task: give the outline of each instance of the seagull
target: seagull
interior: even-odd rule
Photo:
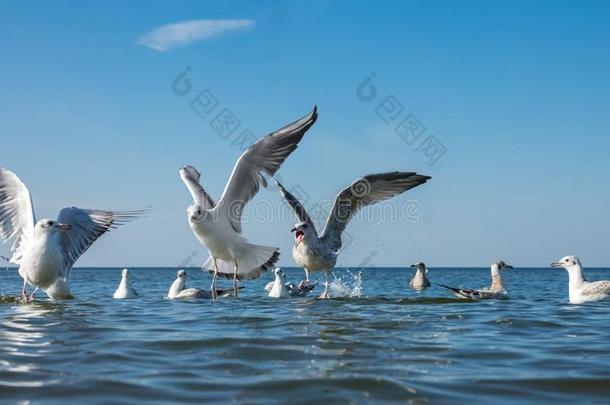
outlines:
[[[318,236],[315,226],[302,204],[276,180],[277,185],[280,192],[294,211],[299,221],[292,230],[295,236],[295,241],[292,251],[293,258],[298,265],[304,268],[305,274],[305,284],[309,283],[309,272],[323,272],[325,276],[325,289],[319,298],[328,298],[328,273],[335,266],[340,249],[342,245],[341,236],[348,223],[360,208],[391,198],[417,186],[426,183],[431,177],[411,172],[396,172],[392,172],[367,175],[357,180],[338,194],[322,234]]]
[[[430,282],[426,275],[428,270],[423,262],[419,262],[410,266],[413,268],[416,268],[416,272],[410,283],[411,287],[417,290],[422,290],[430,286]]]
[[[211,292],[206,291],[195,288],[186,288],[186,281],[187,275],[184,270],[178,270],[177,275],[175,280],[170,287],[167,297],[169,299],[182,299],[205,298],[211,298],[212,296]],[[230,292],[225,290],[217,289],[215,294],[218,296],[228,296]]]
[[[279,268],[274,269],[275,279],[271,288],[269,292],[268,296],[272,298],[283,298],[289,296],[289,292],[285,282],[285,278],[283,270]]]
[[[213,274],[211,290],[216,291],[216,277],[232,278],[234,297],[238,295],[237,280],[255,279],[274,265],[279,258],[279,248],[251,244],[241,234],[242,230],[241,217],[245,205],[258,191],[261,185],[267,187],[267,182],[263,174],[273,176],[288,156],[294,151],[306,132],[317,120],[317,110],[315,106],[310,114],[262,138],[245,151],[236,162],[233,171],[221,197],[217,205],[200,184],[200,174],[193,166],[186,166],[180,169],[180,175],[194,200],[187,210],[187,219],[192,230],[199,241],[208,249],[210,256],[202,268]]]
[[[488,288],[479,290],[455,288],[442,285],[441,286],[450,290],[458,298],[474,300],[501,298],[507,298],[507,292],[503,286],[500,272],[505,269],[510,269],[514,267],[507,264],[501,260],[497,260],[492,263],[491,267],[492,285]]]
[[[568,271],[569,279],[569,302],[575,304],[593,301],[597,301],[610,298],[610,281],[596,281],[592,282],[586,281],[583,272],[582,265],[578,257],[572,256],[566,256],[550,265],[555,268],[563,268]]]
[[[288,291],[288,295],[292,297],[303,297],[308,295],[308,293],[312,291],[318,283],[318,282],[313,283],[305,285],[304,283],[301,283],[297,286],[290,282],[285,282],[285,275],[280,268],[274,269],[274,275],[277,270],[282,271],[282,279],[284,282],[284,284]],[[269,294],[274,286],[276,281],[275,280],[266,284],[265,289]]]
[[[115,291],[113,295],[113,299],[121,299],[134,298],[138,297],[138,293],[129,283],[128,276],[129,272],[128,269],[122,269],[122,276],[121,281],[118,287]]]
[[[146,210],[119,211],[88,209],[73,207],[65,208],[60,211],[57,220],[43,219],[36,222],[32,201],[29,191],[22,181],[12,172],[4,168],[0,168],[0,238],[4,241],[12,241],[10,262],[19,265],[19,274],[24,281],[22,295],[24,301],[32,300],[37,290],[42,289],[52,299],[63,299],[71,297],[69,283],[70,272],[75,262],[101,235],[116,227],[146,214]],[[26,289],[28,284],[36,288],[29,297]]]

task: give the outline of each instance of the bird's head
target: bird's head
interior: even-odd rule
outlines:
[[[122,276],[123,278],[127,278],[128,276],[128,274],[129,272],[127,268],[126,268],[122,270]]]
[[[551,267],[556,268],[565,268],[568,272],[579,271],[583,268],[578,257],[570,255],[564,257],[558,261],[551,263]]]
[[[187,217],[190,222],[195,223],[200,221],[204,218],[205,214],[205,210],[200,206],[196,204],[191,204],[187,209]]]
[[[275,276],[278,277],[282,278],[284,277],[284,273],[282,269],[278,267],[276,268],[275,268],[273,272],[274,272]]]
[[[427,271],[426,266],[423,262],[418,262],[416,263],[411,265],[411,267],[416,269],[418,271],[425,272]]]
[[[294,228],[290,231],[294,233],[295,243],[295,247],[305,240],[305,241],[309,241],[314,236],[314,231],[309,224],[305,222],[300,222],[302,223],[295,224]]]
[[[177,279],[181,279],[184,280],[186,279],[186,272],[183,270],[178,270],[177,275]]]
[[[36,223],[35,228],[35,232],[39,234],[50,234],[48,235],[54,234],[58,232],[64,232],[69,230],[72,228],[71,225],[65,224],[60,223],[51,219],[41,219]]]
[[[492,274],[499,274],[500,271],[507,269],[512,269],[513,267],[514,266],[508,264],[501,260],[497,260],[492,263],[491,268]]]
[[[192,180],[196,182],[199,182],[200,178],[200,172],[192,166],[186,165],[188,166],[183,166],[179,171],[180,177],[184,180]]]

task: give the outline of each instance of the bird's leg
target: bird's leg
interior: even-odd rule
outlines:
[[[214,269],[214,273],[212,277],[211,291],[212,297],[212,301],[215,301],[217,297],[216,286],[216,279],[218,271],[217,262],[216,263],[216,258],[213,257]]]
[[[22,291],[22,298],[25,303],[29,302],[28,301],[28,297],[27,293],[26,288],[27,283],[25,279],[24,280]]]
[[[300,282],[298,287],[301,288],[302,288],[306,287],[309,283],[309,270],[305,268],[304,269],[305,275],[305,279]]]
[[[39,288],[35,288],[35,289],[29,296],[29,300],[32,301],[34,300],[35,295]]]
[[[238,264],[237,260],[234,260],[234,268],[233,287],[233,294],[236,299],[238,296],[237,280],[238,268]]]
[[[329,285],[328,278],[328,271],[327,269],[324,273],[325,275],[325,287],[323,292],[320,296],[319,298],[326,299],[330,298],[329,297],[328,290]]]

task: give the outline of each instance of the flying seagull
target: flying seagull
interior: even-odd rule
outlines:
[[[69,277],[72,267],[77,260],[101,235],[118,226],[146,214],[146,210],[119,211],[87,209],[72,207],[61,209],[57,220],[43,219],[36,222],[31,196],[26,186],[15,174],[4,168],[0,168],[0,238],[5,241],[12,241],[10,262],[19,265],[19,273],[24,281],[22,295],[25,301],[31,300],[38,289],[43,289],[52,300],[70,298]],[[28,284],[36,288],[29,297],[25,288]]]
[[[328,272],[335,266],[340,249],[342,245],[341,236],[352,217],[363,207],[391,198],[427,182],[431,177],[411,172],[396,172],[392,172],[367,175],[357,180],[338,194],[322,233],[319,237],[315,226],[302,204],[276,180],[277,187],[295,213],[299,221],[292,230],[295,237],[295,241],[292,251],[293,258],[298,265],[304,268],[305,274],[305,283],[309,283],[309,272],[323,272],[325,276],[325,288],[320,298],[328,298]]]
[[[578,304],[586,302],[603,300],[610,298],[610,281],[598,281],[590,282],[585,279],[583,272],[582,265],[578,257],[572,256],[566,256],[550,265],[555,268],[563,268],[568,271],[569,279],[569,303]]]
[[[113,295],[113,299],[123,299],[134,298],[138,297],[138,294],[134,287],[130,285],[128,277],[129,273],[128,269],[122,269],[122,275],[120,283],[118,287],[115,291]]]
[[[187,208],[187,217],[190,226],[198,240],[208,249],[210,256],[202,268],[213,274],[211,290],[215,299],[216,277],[232,278],[234,297],[238,295],[237,280],[255,279],[274,265],[280,257],[278,248],[251,244],[241,235],[242,231],[241,216],[245,205],[258,191],[261,185],[267,187],[267,182],[264,175],[273,176],[290,154],[294,151],[306,132],[317,120],[317,108],[315,107],[308,115],[262,138],[245,151],[237,161],[228,182],[218,203],[214,201],[199,183],[200,174],[193,166],[185,166],[180,171],[180,176],[187,187],[193,199],[193,204]]]
[[[459,288],[449,287],[444,285],[440,285],[449,290],[457,297],[463,299],[477,300],[499,298],[507,298],[507,292],[502,283],[500,272],[505,269],[510,269],[514,267],[501,260],[497,260],[492,263],[491,268],[492,284],[489,288],[476,290],[475,289]]]
[[[411,287],[416,290],[422,290],[430,286],[430,282],[427,277],[427,268],[423,262],[419,262],[410,266],[416,269],[415,275],[413,277],[410,283]]]

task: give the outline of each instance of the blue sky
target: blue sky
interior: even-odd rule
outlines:
[[[339,265],[354,266],[366,261],[377,266],[403,266],[422,259],[432,266],[485,266],[498,256],[518,266],[543,266],[566,254],[579,255],[587,267],[609,265],[608,228],[610,129],[610,4],[603,2],[473,2],[350,2],[346,1],[258,2],[186,1],[177,3],[140,1],[101,3],[69,1],[46,2],[0,2],[0,84],[3,90],[0,105],[1,165],[14,171],[30,187],[38,217],[54,217],[63,206],[110,208],[154,207],[154,214],[103,237],[77,264],[81,266],[177,266],[187,259],[198,266],[208,256],[189,230],[184,213],[190,198],[177,173],[182,164],[192,164],[202,172],[204,187],[218,199],[240,150],[210,129],[211,117],[200,118],[188,104],[205,88],[241,121],[240,128],[261,136],[307,113],[317,103],[320,118],[279,172],[286,186],[305,189],[311,202],[331,198],[359,175],[390,170],[416,171],[433,176],[429,183],[394,200],[398,207],[420,203],[416,221],[360,220],[347,227],[354,240],[342,254]],[[142,36],[168,24],[198,20],[250,21],[228,33],[208,32],[209,37],[161,50],[143,45]],[[253,242],[282,248],[281,265],[291,265],[291,218],[275,218],[271,221],[245,223],[243,232]],[[426,129],[419,141],[409,145],[394,132],[397,123],[411,113]],[[432,134],[447,150],[433,166],[417,145]],[[379,116],[379,106],[389,95],[403,107],[400,115],[388,124]],[[182,98],[171,91],[172,80],[188,66],[192,92]],[[372,73],[377,96],[370,102],[361,101],[356,89]],[[272,188],[260,192],[254,200],[281,206],[280,195]]]

